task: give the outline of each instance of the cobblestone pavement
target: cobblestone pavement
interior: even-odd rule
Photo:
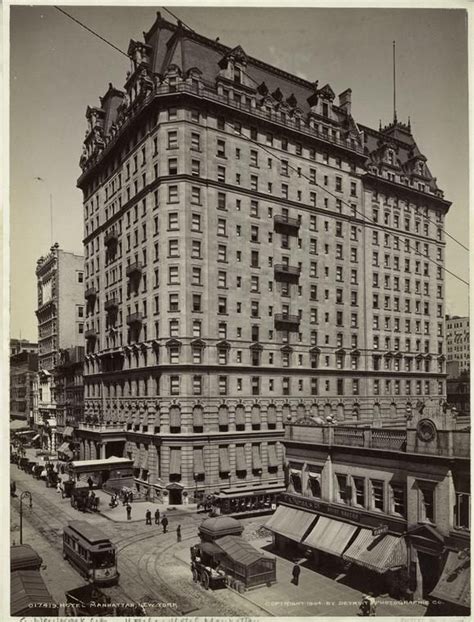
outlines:
[[[24,511],[24,542],[30,542],[44,558],[47,568],[43,574],[47,585],[55,599],[64,601],[64,591],[83,584],[81,577],[62,560],[62,529],[67,522],[75,519],[85,520],[99,526],[117,546],[120,581],[118,586],[102,589],[116,602],[139,602],[145,606],[148,615],[165,616],[185,615],[202,616],[326,616],[356,615],[362,594],[351,587],[307,568],[302,568],[299,587],[290,583],[292,562],[277,556],[277,583],[269,588],[264,587],[240,594],[229,589],[210,591],[193,582],[189,564],[189,547],[197,541],[197,527],[205,517],[187,512],[167,511],[169,522],[168,533],[164,534],[160,526],[147,526],[143,519],[139,522],[116,522],[97,514],[83,514],[72,508],[69,499],[62,499],[54,489],[47,489],[43,483],[11,465],[11,476],[17,482],[18,494],[27,488],[33,495],[33,509]],[[376,614],[388,616],[422,616],[425,610],[421,605],[405,605],[396,602],[380,603]],[[261,525],[268,521],[268,516],[244,520],[244,537],[258,547],[269,545],[269,538],[262,538]],[[18,499],[12,499],[12,538],[18,542]],[[176,527],[179,523],[182,530],[182,541],[178,543],[176,537]],[[147,503],[140,503],[135,507],[140,507],[145,514]]]

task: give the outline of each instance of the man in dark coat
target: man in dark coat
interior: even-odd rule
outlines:
[[[160,510],[158,509],[156,509],[155,514],[155,525],[158,525],[160,522]]]
[[[150,510],[148,509],[146,512],[146,525],[152,525],[152,515]]]
[[[296,563],[297,564],[294,564],[292,572],[292,583],[293,583],[297,586],[299,583],[299,578],[301,570],[300,566]]]
[[[88,481],[87,479],[88,486],[89,484],[89,489],[92,490],[93,486],[93,481],[91,477],[89,475]]]
[[[131,513],[132,509],[130,505],[128,504],[127,503],[126,510],[127,516],[127,520],[131,520]]]
[[[178,525],[177,528],[176,532],[177,534],[177,541],[178,543],[181,542],[181,525]]]
[[[167,532],[168,520],[166,516],[167,515],[164,515],[161,521],[161,522],[163,529],[163,533],[165,533]]]

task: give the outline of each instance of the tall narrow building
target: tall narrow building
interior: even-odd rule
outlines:
[[[83,458],[103,457],[122,452],[134,459],[136,481],[175,502],[216,492],[232,510],[270,502],[260,490],[277,490],[281,487],[283,422],[307,415],[333,416],[341,422],[403,425],[412,403],[422,395],[446,396],[443,344],[444,293],[444,217],[449,207],[412,135],[411,127],[396,121],[378,130],[358,125],[351,114],[351,89],[346,89],[336,102],[332,87],[301,79],[249,56],[240,46],[232,49],[158,16],[143,42],[131,41],[128,50],[133,66],[122,91],[110,86],[97,107],[87,108],[88,130],[83,148],[79,184],[84,196],[84,235],[87,312],[85,379],[85,420],[79,431]]]
[[[36,312],[38,323],[38,374],[34,412],[34,421],[36,426],[45,432],[49,449],[56,450],[56,406],[54,376],[54,369],[59,361],[59,353],[62,349],[84,344],[84,261],[83,256],[62,250],[57,243],[50,248],[50,253],[37,261],[36,274],[37,279],[38,305]]]

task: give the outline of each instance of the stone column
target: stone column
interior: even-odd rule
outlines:
[[[103,443],[99,445],[100,449],[100,459],[105,460],[106,458],[106,444],[105,442],[101,442]]]
[[[90,441],[90,450],[91,454],[90,459],[92,460],[96,460],[97,458],[97,449],[96,442],[94,441]]]
[[[79,454],[80,460],[85,460],[85,441],[83,440],[81,440],[79,448]]]

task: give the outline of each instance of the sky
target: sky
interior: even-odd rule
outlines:
[[[392,40],[397,44],[397,113],[401,122],[411,118],[413,135],[446,198],[453,203],[446,221],[446,230],[466,246],[469,242],[468,209],[468,120],[467,17],[465,11],[450,9],[231,8],[173,7],[169,9],[196,31],[232,47],[241,44],[246,53],[308,80],[329,83],[337,95],[350,86],[352,90],[352,113],[357,122],[377,128],[392,120]],[[11,288],[10,336],[37,340],[35,270],[37,258],[48,253],[52,240],[68,251],[82,253],[82,194],[76,187],[82,143],[86,128],[85,112],[88,105],[97,106],[109,83],[122,89],[129,64],[126,58],[73,22],[51,6],[11,6],[10,18],[10,233]],[[158,7],[103,7],[69,6],[64,9],[126,52],[130,38],[141,39],[154,22]],[[468,290],[465,284],[446,274],[446,312],[451,314],[468,315]],[[448,238],[445,267],[467,281],[469,273],[469,253]],[[53,238],[50,223],[50,195],[53,209]],[[170,15],[162,10],[164,16],[174,22]]]

